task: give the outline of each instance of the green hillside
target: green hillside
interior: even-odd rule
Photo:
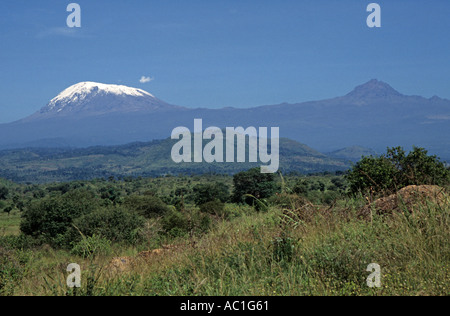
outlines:
[[[348,147],[328,153],[328,156],[339,159],[343,159],[353,161],[358,161],[364,156],[374,156],[378,154],[374,151],[374,150],[360,146],[351,146],[353,147]]]
[[[55,182],[79,180],[87,180],[96,178],[121,177],[158,176],[168,174],[203,174],[207,173],[230,174],[256,167],[262,163],[174,163],[171,158],[171,150],[176,141],[169,139],[142,143],[133,143],[119,146],[93,147],[82,149],[60,149],[38,148],[8,150],[0,151],[0,177],[22,183],[28,182],[32,183]],[[280,170],[284,172],[314,173],[316,172],[346,170],[349,166],[347,162],[324,155],[305,145],[289,139],[280,139]]]

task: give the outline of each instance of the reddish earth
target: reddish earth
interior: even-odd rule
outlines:
[[[360,215],[363,217],[370,216],[371,212],[378,214],[391,214],[397,212],[402,212],[406,210],[411,211],[416,207],[426,205],[427,202],[435,204],[442,205],[449,202],[449,196],[443,187],[432,185],[411,185],[400,190],[396,193],[389,196],[378,199],[372,203],[363,208]]]

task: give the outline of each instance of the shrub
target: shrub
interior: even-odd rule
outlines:
[[[127,211],[119,207],[99,209],[80,217],[74,221],[74,228],[71,230],[69,240],[73,242],[80,239],[79,236],[79,232],[86,236],[91,236],[98,235],[112,242],[125,242],[133,244],[139,240],[139,230],[144,227],[145,220],[140,216],[132,212]]]
[[[255,210],[258,212],[267,212],[269,209],[268,203],[267,199],[255,199],[254,204]]]
[[[11,283],[13,283],[22,278],[22,273],[21,268],[19,263],[14,256],[12,251],[5,250],[0,247],[0,295],[6,294]]]
[[[168,210],[168,206],[159,198],[155,196],[147,195],[141,196],[133,195],[135,196],[130,196],[125,199],[124,205],[134,211],[138,214],[147,218],[151,218],[157,216],[163,216]]]
[[[309,190],[310,184],[311,184],[309,180],[301,179],[299,179],[294,186],[293,191],[295,193],[302,196],[306,196]]]
[[[358,192],[366,193],[370,192],[375,194],[390,193],[409,185],[447,185],[450,181],[450,172],[440,160],[435,156],[429,156],[427,151],[422,148],[413,147],[413,150],[407,155],[401,147],[395,148],[388,148],[387,153],[379,157],[370,156],[365,157],[354,166],[347,176],[350,186],[350,191],[354,194]]]
[[[191,226],[190,228],[192,233],[199,235],[207,233],[211,228],[212,224],[211,217],[205,214],[200,213],[198,212],[194,212],[191,216]]]
[[[233,201],[237,203],[246,203],[250,205],[254,204],[255,199],[263,199],[268,198],[273,195],[277,191],[278,187],[273,174],[265,174],[261,173],[259,168],[254,168],[254,169],[236,174],[233,178],[234,188]]]
[[[6,213],[8,213],[8,217],[13,209],[13,207],[11,206],[6,207],[3,211]]]
[[[220,201],[216,200],[215,201],[211,201],[200,205],[200,212],[213,215],[220,216],[224,216],[225,214],[225,204]]]
[[[188,232],[189,226],[188,220],[186,216],[185,216],[179,211],[175,209],[171,208],[166,215],[162,220],[162,227],[165,232],[175,237],[180,237],[184,235]]]
[[[229,186],[219,182],[214,184],[199,184],[193,188],[193,198],[196,205],[200,205],[217,200],[224,203],[228,201],[230,197],[229,190]]]
[[[291,262],[294,256],[294,253],[295,247],[293,239],[289,237],[284,234],[283,233],[280,237],[276,237],[272,242],[273,250],[273,259],[279,262],[283,261],[286,262]]]
[[[345,190],[347,186],[346,182],[344,177],[336,177],[331,180],[331,181],[334,186],[338,189],[341,190]]]
[[[102,187],[99,191],[102,199],[106,202],[106,205],[111,204],[111,203],[115,205],[119,202],[121,194],[121,192],[117,190],[118,189],[111,184],[109,184],[105,187]]]
[[[54,239],[58,239],[67,232],[76,218],[89,213],[97,207],[98,203],[93,193],[83,189],[79,189],[62,195],[48,196],[42,199],[33,201],[26,207],[20,226],[21,231],[25,234],[35,237],[41,237],[46,241],[54,244]]]
[[[187,235],[202,234],[206,233],[210,229],[211,225],[211,218],[207,215],[194,210],[184,211],[186,212],[181,212],[175,209],[171,209],[162,220],[162,226],[164,231],[169,235],[173,237],[183,237]]]
[[[295,194],[281,193],[283,194],[279,194],[275,195],[268,199],[268,204],[273,206],[277,206],[281,208],[288,209],[298,209],[305,205],[308,201],[308,200],[301,196]]]
[[[14,250],[8,250],[0,247],[0,296],[14,295],[14,291],[18,284],[23,278],[27,273],[29,264],[32,259],[32,251]]]
[[[73,254],[85,258],[94,257],[98,255],[108,255],[111,251],[111,241],[107,239],[94,234],[91,236],[85,237],[80,241],[76,243],[73,243],[74,245],[71,252]]]
[[[9,189],[7,187],[1,186],[0,189],[0,200],[6,200],[9,193]]]
[[[0,237],[0,248],[2,248],[8,250],[14,250],[12,249],[21,250],[28,250],[40,245],[39,241],[28,235],[22,234],[16,236],[15,235],[1,236]]]

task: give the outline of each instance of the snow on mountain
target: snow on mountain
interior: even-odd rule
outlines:
[[[85,100],[89,96],[100,94],[112,94],[125,96],[133,96],[137,97],[144,96],[155,97],[147,92],[143,90],[135,88],[131,88],[123,85],[119,85],[107,84],[92,82],[81,82],[70,87],[61,92],[60,94],[51,100],[47,106],[51,109],[55,108],[58,103],[62,103],[77,102]]]
[[[116,113],[122,113],[151,112],[174,109],[179,107],[170,105],[158,99],[151,94],[143,90],[122,85],[106,84],[94,82],[81,82],[67,88],[55,97],[44,107],[40,111],[25,119],[26,121],[44,119],[52,117],[83,117]]]

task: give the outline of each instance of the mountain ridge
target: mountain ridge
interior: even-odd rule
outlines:
[[[356,145],[354,146],[348,147],[337,150],[332,152],[326,153],[327,156],[338,159],[342,159],[350,161],[355,162],[359,161],[363,156],[376,156],[377,152],[369,148],[368,148],[361,146]]]
[[[189,108],[168,104],[158,99],[157,104],[153,106],[141,97],[130,96],[122,97],[103,95],[82,108],[86,110],[88,114],[78,113],[71,115],[63,115],[43,116],[39,119],[18,121],[0,125],[0,148],[18,148],[44,140],[57,140],[73,147],[85,147],[99,145],[116,145],[155,139],[163,139],[169,136],[174,128],[181,126],[192,128],[194,118],[202,118],[205,126],[216,126],[220,128],[241,126],[270,127],[280,127],[280,136],[311,145],[321,152],[330,152],[359,144],[383,153],[386,147],[399,146],[410,148],[414,145],[426,148],[432,153],[444,158],[450,158],[450,132],[450,101],[438,97],[426,98],[419,96],[408,96],[399,92],[383,81],[373,79],[358,86],[345,95],[329,99],[291,104],[286,103],[248,108],[225,108],[221,109]],[[90,112],[91,108],[98,108],[102,110]]]
[[[364,84],[358,86],[354,88],[351,92],[346,95],[346,97],[357,98],[378,98],[395,97],[405,96],[393,88],[388,84],[382,81],[376,79],[372,79]]]

